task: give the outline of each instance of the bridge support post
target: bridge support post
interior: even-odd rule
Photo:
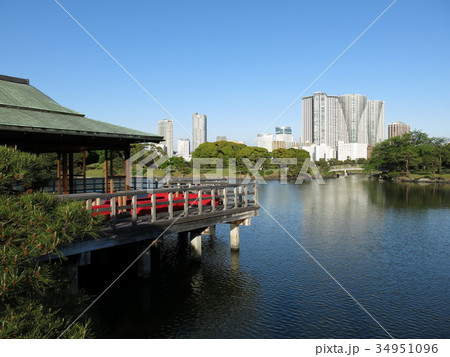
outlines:
[[[216,230],[216,226],[214,225],[207,227],[202,233],[202,234],[209,235],[212,237],[216,236],[215,235]]]
[[[239,229],[240,221],[230,222],[230,244],[231,250],[239,250],[240,246],[240,240]]]
[[[92,252],[88,251],[80,254],[79,260],[78,262],[79,266],[83,266],[90,265],[91,263],[91,253]]]
[[[190,245],[191,258],[195,261],[199,261],[201,258],[202,245],[201,234],[203,230],[193,230],[195,231],[191,231],[190,235],[191,239]]]
[[[347,170],[344,170],[344,177],[348,177],[348,175]]]

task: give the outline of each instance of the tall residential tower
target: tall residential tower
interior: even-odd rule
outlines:
[[[165,141],[161,143],[165,146],[165,148],[166,152],[169,157],[173,156],[173,121],[169,119],[165,119],[158,122],[158,135],[163,136]]]
[[[385,115],[384,117],[385,107],[384,102],[376,100],[368,100],[367,97],[359,94],[350,94],[338,96],[329,96],[325,93],[321,92],[317,92],[312,96],[302,98],[303,143],[312,143],[317,145],[324,144],[332,148],[337,148],[338,142],[351,143],[359,143],[373,146],[384,140]]]
[[[207,140],[207,116],[204,114],[193,113],[192,117],[193,139],[192,151],[193,151],[201,144],[206,142]]]

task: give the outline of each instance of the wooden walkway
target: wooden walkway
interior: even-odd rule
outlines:
[[[222,182],[201,184],[196,185],[191,182],[178,181],[171,184],[167,188],[146,190],[123,191],[112,193],[96,193],[61,195],[61,199],[82,200],[86,201],[86,208],[94,215],[105,215],[109,221],[109,226],[104,229],[102,238],[76,242],[61,248],[61,252],[66,256],[82,254],[96,250],[153,239],[165,234],[191,232],[191,240],[200,237],[201,243],[201,232],[208,228],[213,233],[217,224],[230,223],[230,241],[232,249],[239,249],[239,225],[250,225],[251,218],[258,215],[259,209],[257,184],[253,182],[245,184],[231,184]]]

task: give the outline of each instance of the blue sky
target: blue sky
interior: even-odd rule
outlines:
[[[89,0],[58,0],[176,119],[174,131],[175,139],[185,137],[191,132],[191,118],[193,111],[208,115],[208,139],[213,142],[219,134],[251,144],[267,127],[393,0],[253,1],[187,1],[137,0],[131,1]],[[450,0],[398,0],[349,51],[303,95],[321,91],[334,95],[357,93],[386,102],[386,124],[400,120],[433,136],[450,136]],[[61,104],[83,113],[88,117],[153,133],[157,132],[157,121],[169,117],[91,38],[52,0],[0,0],[0,74],[29,78],[32,84]],[[301,99],[265,132],[273,132],[276,125],[292,127],[296,138],[301,135]]]

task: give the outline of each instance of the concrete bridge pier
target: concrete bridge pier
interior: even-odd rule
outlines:
[[[215,237],[216,233],[216,226],[214,225],[212,225],[208,227],[202,232],[202,234],[209,235],[212,237]]]
[[[193,261],[197,261],[197,262],[201,260],[202,246],[202,233],[205,229],[197,229],[199,230],[194,230],[190,232],[190,250],[191,258]]]
[[[240,246],[240,237],[239,226],[242,225],[247,226],[251,225],[251,220],[252,219],[248,218],[247,219],[235,221],[230,223],[230,244],[231,250],[239,250]]]
[[[78,265],[81,266],[86,266],[91,264],[91,251],[88,251],[81,253],[78,261]]]
[[[160,256],[161,242],[158,240],[152,244],[148,240],[145,244],[141,244],[138,246],[136,251],[138,255],[142,254],[137,263],[138,275],[139,278],[148,278],[154,273],[158,272],[160,267]],[[152,245],[149,247],[150,243]]]
[[[348,175],[347,170],[344,170],[344,176],[345,178],[349,176]]]
[[[239,250],[240,246],[239,221],[235,221],[235,222],[230,223],[230,244],[231,250]]]

